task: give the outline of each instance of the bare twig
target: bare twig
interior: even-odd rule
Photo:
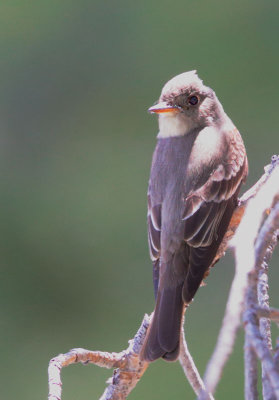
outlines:
[[[248,285],[248,275],[253,269],[255,265],[254,243],[265,211],[271,207],[278,194],[279,168],[277,164],[265,174],[269,173],[270,177],[264,181],[265,185],[261,184],[257,195],[249,201],[249,205],[246,210],[232,243],[235,249],[236,267],[236,273],[231,288],[227,304],[224,318],[215,349],[207,367],[204,380],[206,387],[209,392],[214,393],[221,376],[224,366],[228,358],[232,351],[237,331],[240,325],[242,311],[245,291]]]
[[[60,371],[62,367],[65,367],[74,363],[81,362],[85,364],[92,363],[101,367],[110,368],[117,368],[114,372],[113,377],[110,381],[108,386],[100,400],[119,400],[126,399],[128,395],[136,385],[147,368],[149,364],[140,360],[139,355],[146,333],[151,318],[146,314],[138,331],[133,340],[129,341],[129,346],[126,350],[119,353],[111,353],[94,351],[90,351],[83,349],[73,349],[68,353],[59,355],[51,360],[49,366],[49,400],[61,400],[61,384]]]
[[[277,371],[278,373],[279,371],[279,338],[277,338],[276,342],[276,346],[274,352],[274,364]]]
[[[245,336],[244,353],[244,355],[245,363],[249,365],[249,368],[245,368],[245,399],[248,400],[257,400],[258,398],[258,391],[257,387],[258,377],[258,367],[257,362],[258,364],[257,356],[247,336]]]
[[[277,230],[274,234],[274,231],[270,243],[266,250],[265,256],[263,260],[262,264],[256,266],[258,270],[258,304],[262,309],[269,310],[268,278],[268,267],[274,248],[277,243]],[[260,333],[267,348],[272,352],[271,326],[270,318],[261,318],[259,322]],[[275,395],[269,381],[268,372],[263,365],[262,372],[262,382],[263,400],[269,400],[275,398]],[[267,218],[265,224],[270,222]],[[272,214],[276,212],[276,210],[272,210]],[[258,247],[257,245],[258,239],[256,243],[256,248]]]
[[[269,308],[269,309],[258,307],[256,307],[256,312],[259,318],[267,318],[274,322],[278,324],[279,322],[279,310],[274,308]]]
[[[276,370],[271,354],[272,345],[271,344],[271,337],[269,324],[263,324],[260,330],[257,312],[255,305],[259,302],[262,310],[269,308],[266,278],[263,268],[270,260],[272,253],[277,242],[277,233],[274,233],[279,222],[279,202],[271,211],[271,213],[265,221],[257,236],[255,247],[255,267],[249,272],[248,281],[248,287],[245,302],[245,310],[243,319],[245,330],[245,398],[248,400],[258,398],[257,389],[257,362],[255,353],[262,363],[262,377],[263,399],[278,399],[279,376]]]
[[[267,278],[267,268],[277,241],[277,228],[279,225],[279,203],[277,203],[271,211],[270,214],[265,221],[257,237],[255,245],[255,253],[256,255],[255,268],[253,272],[254,278],[254,284],[255,290],[257,284],[258,300],[259,306],[263,309],[269,309],[268,283]],[[262,318],[257,326],[254,326],[254,330],[252,330],[253,320],[247,322],[251,325],[249,332],[249,334],[254,334],[254,337],[250,337],[250,341],[259,347],[259,341],[262,341],[261,355],[265,355],[262,360],[262,381],[263,399],[273,399],[278,398],[279,392],[277,387],[279,376],[277,372],[271,355],[272,347],[270,325],[270,319]],[[245,330],[247,334],[249,326],[245,325]],[[251,305],[246,304],[246,309],[251,308]],[[250,285],[248,292],[252,289],[252,285]],[[259,349],[253,349],[258,353]],[[247,369],[249,369],[249,365],[247,365]],[[254,312],[256,320],[256,313]],[[254,305],[257,303],[255,300]]]
[[[248,330],[245,330],[245,343],[244,350],[245,372],[245,400],[257,400],[258,398],[257,381],[258,383],[258,363],[257,356],[252,345],[248,334]],[[249,289],[246,294],[245,298],[246,308],[243,317],[244,324],[250,323],[254,329],[258,329],[258,319],[253,306],[257,303],[257,292],[256,279],[255,274],[249,274],[248,280],[249,282]]]
[[[279,375],[275,368],[273,358],[270,353],[267,347],[265,346],[261,336],[259,330],[254,329],[255,327],[249,322],[245,328],[251,344],[254,350],[258,357],[261,361],[265,369],[271,385],[276,399],[279,399]]]
[[[196,367],[192,357],[188,349],[187,343],[185,338],[184,329],[184,325],[182,322],[182,328],[180,336],[181,346],[179,357],[179,361],[187,378],[197,396],[201,391],[205,391],[205,386],[202,380]],[[214,400],[213,396],[208,393],[208,399]]]

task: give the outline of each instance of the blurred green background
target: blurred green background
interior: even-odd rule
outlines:
[[[10,0],[0,2],[0,97],[1,245],[0,314],[1,346],[0,397],[4,399],[44,399],[47,395],[47,369],[49,358],[75,347],[114,351],[126,349],[128,339],[134,335],[145,312],[151,312],[154,303],[146,235],[146,191],[152,153],[156,142],[157,119],[147,114],[147,109],[158,98],[162,85],[173,75],[196,68],[206,84],[214,88],[225,109],[241,131],[246,144],[250,165],[248,187],[260,176],[271,155],[279,152],[278,127],[278,63],[279,3],[275,0],[220,0],[104,1]],[[229,254],[214,270],[187,313],[186,329],[190,348],[202,374],[216,341],[233,272],[232,258]],[[175,399],[195,397],[179,366],[159,361],[152,365],[129,398],[134,399]],[[63,370],[63,400],[98,399],[105,387],[105,382],[112,372],[96,367],[78,365]],[[216,397],[222,399],[243,399],[242,334],[226,369]],[[277,283],[279,278],[277,250],[272,262],[271,283],[272,306],[279,306]]]

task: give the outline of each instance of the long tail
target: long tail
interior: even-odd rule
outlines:
[[[143,359],[149,362],[153,361],[161,357],[168,361],[174,361],[177,359],[179,352],[179,346],[181,326],[184,307],[184,303],[182,299],[182,294],[183,282],[175,287],[159,288],[155,309],[152,321],[147,334],[141,355]]]

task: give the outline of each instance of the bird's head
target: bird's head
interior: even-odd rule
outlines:
[[[217,122],[222,114],[222,107],[212,89],[204,85],[202,81],[198,76],[196,71],[189,71],[176,76],[166,83],[162,90],[161,96],[156,104],[149,108],[148,112],[159,114],[159,121],[160,131],[159,136],[164,137],[185,135],[193,129],[212,125],[215,122]]]

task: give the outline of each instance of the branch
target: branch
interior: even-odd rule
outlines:
[[[253,269],[255,258],[253,252],[253,246],[265,209],[271,208],[273,199],[275,202],[275,191],[271,189],[279,180],[279,170],[277,166],[279,157],[273,157],[272,163],[265,168],[265,173],[257,183],[242,196],[232,218],[229,228],[214,260],[213,265],[223,256],[230,240],[241,222],[233,244],[236,250],[236,274],[231,289],[223,323],[215,350],[208,365],[205,376],[205,385],[200,376],[188,349],[183,329],[181,333],[181,347],[179,359],[181,365],[187,378],[196,394],[200,394],[200,398],[213,400],[213,395],[225,364],[232,350],[236,333],[240,323],[240,317],[243,304],[244,294],[247,288],[249,274]],[[129,341],[129,347],[120,353],[112,353],[74,349],[68,353],[59,355],[51,360],[49,366],[49,400],[60,400],[62,387],[60,372],[63,367],[79,362],[87,364],[92,363],[104,368],[116,368],[107,388],[99,400],[124,400],[139,381],[149,364],[140,360],[139,355],[151,318],[146,315],[134,339]],[[279,311],[272,309],[267,309],[262,306],[255,309],[256,317],[269,317],[279,322]],[[247,251],[251,258],[251,262],[247,263]],[[243,214],[250,199],[248,210]],[[279,361],[279,351],[277,351],[277,358]]]
[[[234,344],[237,331],[240,325],[245,293],[248,286],[248,275],[254,268],[255,264],[254,243],[263,218],[267,210],[273,206],[274,202],[278,200],[279,165],[279,157],[275,157],[270,166],[266,167],[264,176],[240,199],[240,205],[235,214],[237,217],[239,214],[242,219],[237,231],[231,243],[235,250],[236,266],[236,270],[234,279],[231,288],[222,325],[214,351],[206,369],[204,381],[208,391],[214,393],[225,365],[232,351]],[[243,204],[246,209],[244,216],[242,210]],[[204,399],[205,394],[201,394],[201,398]],[[248,199],[250,204],[246,207]]]
[[[279,324],[279,310],[274,308],[270,308],[266,309],[266,308],[257,307],[255,310],[259,318],[267,318],[278,324]]]
[[[187,346],[186,337],[184,333],[184,319],[182,323],[182,328],[180,336],[181,350],[180,348],[179,360],[186,377],[191,385],[194,391],[198,396],[201,391],[205,391],[205,386],[201,378],[190,353]],[[214,400],[213,396],[209,393],[207,399]]]
[[[263,399],[269,399],[274,398],[279,399],[279,377],[271,352],[272,348],[270,328],[270,321],[264,318],[259,321],[257,317],[257,313],[255,306],[258,300],[261,308],[269,309],[266,276],[266,267],[271,258],[274,249],[277,242],[277,228],[279,225],[279,201],[271,211],[264,223],[257,237],[255,245],[255,268],[249,274],[249,286],[247,292],[244,317],[245,334],[249,349],[255,353],[262,363],[262,379]],[[251,366],[248,359],[245,359],[246,372],[250,370]],[[245,399],[250,399],[248,391]],[[251,381],[250,387],[253,385]]]
[[[141,325],[133,340],[129,341],[129,346],[126,350],[119,353],[111,353],[95,351],[91,351],[83,349],[74,349],[65,354],[62,354],[52,359],[49,364],[48,375],[49,373],[49,400],[60,400],[62,387],[60,372],[62,368],[78,362],[85,364],[92,363],[101,367],[110,368],[118,368],[114,371],[113,378],[109,380],[109,385],[99,400],[119,400],[126,399],[128,395],[136,385],[147,368],[149,364],[140,360],[139,355],[146,333],[150,321],[150,317],[145,315]]]
[[[244,347],[245,373],[245,400],[257,400],[258,398],[257,381],[258,383],[258,363],[257,356],[252,345],[251,344],[247,329],[245,329],[245,343]],[[253,275],[248,277],[249,284],[249,288],[247,291],[245,302],[246,304],[246,312],[243,317],[244,323],[249,324],[249,321],[252,327],[253,326],[255,331],[258,330],[258,320],[257,316],[254,311],[254,306],[257,301],[257,289],[256,285],[255,276]]]
[[[279,202],[272,211],[263,226],[257,239],[255,246],[255,252],[261,247],[265,247],[265,254],[263,260],[257,261],[256,268],[258,272],[258,281],[257,285],[258,303],[262,309],[269,310],[268,278],[268,266],[274,249],[277,243],[277,239],[278,231],[274,230],[276,226],[276,212],[279,216]],[[259,325],[260,333],[263,339],[266,348],[271,352],[272,350],[271,327],[271,322],[269,318],[261,318],[259,321]],[[270,384],[268,371],[263,364],[262,373],[262,385],[263,399],[269,399],[274,398],[275,395]]]

